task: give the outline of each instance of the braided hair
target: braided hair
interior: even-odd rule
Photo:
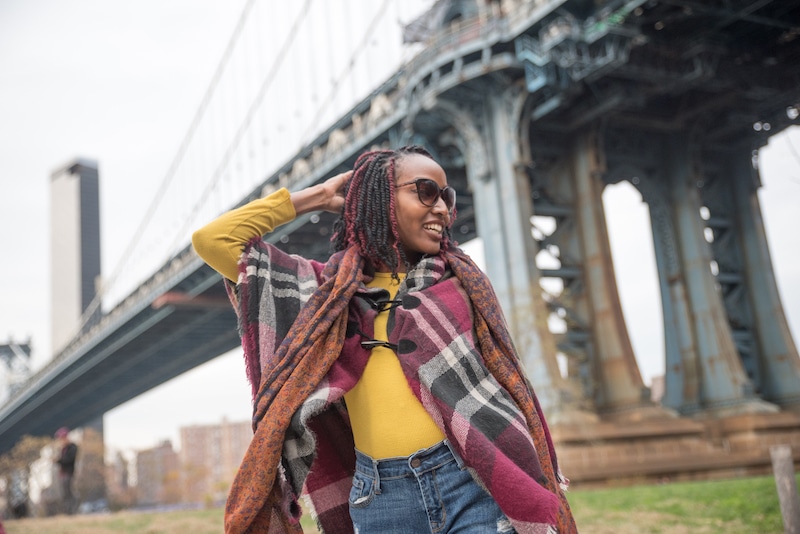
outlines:
[[[398,165],[404,157],[411,155],[421,155],[433,159],[432,155],[423,147],[416,145],[411,145],[392,150],[380,150],[363,153],[355,162],[353,174],[345,189],[345,204],[339,219],[334,223],[332,241],[332,252],[337,252],[355,245],[363,257],[371,261],[374,268],[379,262],[386,266],[396,275],[401,264],[408,270],[412,267],[400,242],[395,209],[395,187]],[[450,237],[450,229],[446,227],[440,249],[445,250],[454,246]]]

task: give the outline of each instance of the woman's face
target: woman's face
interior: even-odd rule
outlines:
[[[444,230],[450,225],[451,220],[450,211],[441,195],[436,200],[433,206],[427,206],[420,200],[417,183],[409,183],[421,178],[432,180],[443,190],[447,185],[447,179],[443,168],[430,158],[417,154],[409,154],[398,160],[396,171],[395,212],[401,245],[409,262],[414,264],[424,255],[434,255],[439,253]]]

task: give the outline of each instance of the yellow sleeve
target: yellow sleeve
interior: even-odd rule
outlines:
[[[277,227],[293,220],[297,216],[288,189],[283,188],[265,197],[251,202],[241,207],[225,213],[207,225],[192,234],[192,245],[199,256],[210,266],[231,281],[236,282],[238,277],[238,262],[246,244],[254,237],[259,237],[271,232]]]

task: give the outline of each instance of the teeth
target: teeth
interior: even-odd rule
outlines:
[[[441,225],[433,224],[427,224],[429,225],[424,225],[424,228],[430,230],[440,233],[443,231],[443,227]]]

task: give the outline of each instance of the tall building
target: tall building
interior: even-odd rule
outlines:
[[[227,491],[239,467],[253,435],[250,422],[229,422],[225,418],[220,425],[197,425],[180,428],[181,446],[180,457],[184,481],[184,498],[185,502],[204,503],[216,503],[223,502],[227,495]]]
[[[113,458],[106,466],[106,486],[109,504],[112,509],[119,508],[126,508],[134,504],[134,499],[130,467],[128,459],[124,457],[121,452],[117,452]]]
[[[53,354],[57,354],[80,330],[82,316],[96,295],[96,286],[101,272],[100,243],[99,186],[98,166],[95,161],[79,158],[53,172],[51,176],[50,196],[51,242],[51,296],[52,344]],[[100,306],[91,315],[94,320],[99,316]]]
[[[138,452],[136,458],[137,492],[137,504],[141,506],[150,506],[164,504],[173,504],[179,502],[181,498],[179,475],[179,463],[178,456],[169,440],[165,440],[158,447]]]

